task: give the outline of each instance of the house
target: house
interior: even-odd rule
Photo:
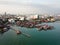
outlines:
[[[26,16],[20,15],[15,18],[18,18],[20,20],[25,20],[26,18]]]
[[[47,21],[52,22],[56,21],[54,20],[56,19],[52,16],[48,16],[50,17],[47,17]]]
[[[15,20],[11,18],[7,20],[11,23],[15,23]]]

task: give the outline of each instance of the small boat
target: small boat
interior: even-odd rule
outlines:
[[[17,34],[21,34],[21,31],[17,30],[16,31]]]

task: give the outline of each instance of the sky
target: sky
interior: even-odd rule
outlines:
[[[56,11],[56,10],[59,11],[58,9],[60,9],[60,0],[0,0],[0,13],[8,12],[7,13],[13,13],[13,14],[18,14],[19,13],[19,14],[38,14],[38,13],[47,13],[52,11],[53,12]],[[46,12],[44,11],[47,10]],[[43,9],[44,7],[45,9]],[[53,8],[54,10],[52,10]],[[48,8],[46,9],[46,8]],[[49,10],[49,11],[48,10]],[[48,11],[48,12],[47,12]]]

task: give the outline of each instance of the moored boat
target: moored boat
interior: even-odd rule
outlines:
[[[37,27],[39,31],[40,30],[46,30],[44,31],[49,30],[50,30],[54,28],[53,26],[46,25],[42,25]]]

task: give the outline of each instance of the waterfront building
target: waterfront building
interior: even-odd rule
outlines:
[[[47,21],[52,22],[56,21],[54,20],[56,19],[52,16],[48,16],[50,17],[47,17]]]

